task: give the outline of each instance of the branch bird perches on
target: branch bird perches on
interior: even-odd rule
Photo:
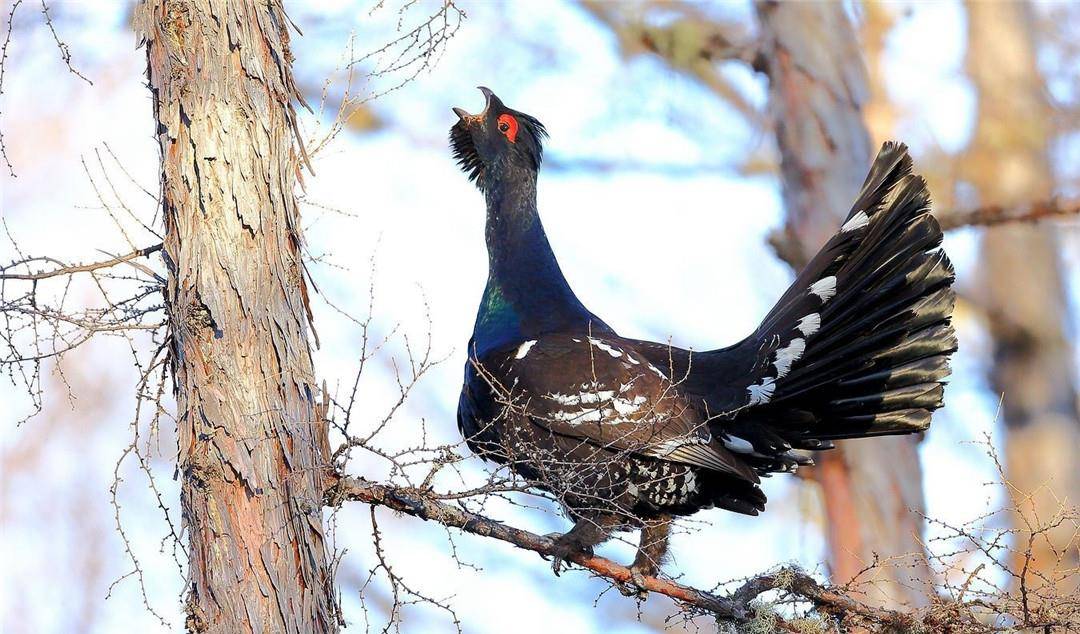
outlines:
[[[896,611],[865,605],[835,589],[821,584],[809,575],[795,568],[785,568],[753,577],[732,593],[725,595],[714,594],[662,578],[650,577],[635,581],[630,568],[599,556],[575,553],[566,559],[617,585],[635,583],[644,591],[667,596],[699,614],[706,614],[738,624],[746,624],[756,618],[757,610],[753,602],[761,595],[772,590],[782,590],[813,604],[824,611],[851,614],[875,624],[899,628],[914,625],[912,617]],[[545,558],[560,556],[555,539],[510,526],[479,514],[433,499],[425,491],[388,486],[353,477],[342,477],[326,491],[326,505],[335,507],[346,501],[356,501],[379,506],[476,535],[509,543],[519,548],[535,552]],[[777,616],[776,626],[783,631],[798,632],[794,625]]]

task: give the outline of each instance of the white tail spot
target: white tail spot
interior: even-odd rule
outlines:
[[[869,216],[863,211],[859,211],[846,222],[840,229],[840,233],[850,232],[866,226],[869,222]]]
[[[777,350],[775,356],[774,365],[777,370],[777,378],[781,378],[787,375],[793,363],[799,359],[805,350],[805,340],[801,338],[795,338],[786,347]]]
[[[533,346],[537,343],[537,340],[531,340],[527,341],[520,345],[516,352],[515,359],[521,359],[525,357]]]
[[[820,328],[821,321],[819,313],[811,313],[800,319],[795,328],[805,336],[808,337],[816,333]]]
[[[823,302],[828,300],[836,294],[836,284],[837,280],[835,276],[829,276],[819,280],[811,285],[808,290],[813,294],[817,295]]]
[[[768,403],[771,399],[775,389],[775,383],[772,377],[764,378],[761,384],[753,384],[747,387],[750,397],[748,405],[754,405]]]

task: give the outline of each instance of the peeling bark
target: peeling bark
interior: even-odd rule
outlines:
[[[786,227],[770,239],[782,257],[798,269],[834,233],[851,206],[873,155],[862,109],[870,94],[855,32],[841,3],[780,3],[764,1],[756,5],[762,33],[762,57],[770,82],[770,109],[781,157],[781,174],[786,215]],[[880,566],[869,572],[874,582],[869,600],[884,605],[923,605],[928,600],[918,586],[932,578],[920,539],[922,523],[918,513],[924,509],[921,471],[917,454],[917,439],[910,437],[887,437],[838,443],[838,449],[818,456],[820,466],[810,472],[823,489],[832,578],[844,584],[879,557],[916,554],[915,560],[902,565]]]
[[[287,17],[278,1],[230,0],[147,0],[136,9],[134,29],[147,52],[148,72],[162,161],[162,201],[166,233],[163,254],[169,272],[166,294],[179,430],[178,473],[182,480],[182,511],[190,546],[187,629],[202,632],[324,632],[336,630],[336,617],[321,514],[328,432],[316,409],[317,390],[309,347],[299,216],[293,191],[299,172],[294,140],[296,118],[291,101],[299,98],[292,78]]]

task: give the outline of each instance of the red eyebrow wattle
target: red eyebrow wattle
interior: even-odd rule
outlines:
[[[498,117],[498,124],[507,124],[507,130],[503,133],[511,143],[515,143],[518,130],[518,123],[514,117],[508,114],[503,114]]]

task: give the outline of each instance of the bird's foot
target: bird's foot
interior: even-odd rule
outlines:
[[[656,570],[646,566],[642,566],[635,564],[630,567],[631,578],[628,582],[616,584],[618,589],[624,596],[637,598],[640,601],[647,600],[648,592],[645,588],[646,581],[646,577],[651,576],[655,576]]]
[[[584,546],[572,537],[568,537],[568,534],[556,533],[551,533],[544,536],[555,542],[555,547],[552,556],[552,569],[555,575],[559,576],[561,571],[569,567],[566,560],[573,555],[578,553],[585,554],[589,556],[593,556],[593,548]]]

